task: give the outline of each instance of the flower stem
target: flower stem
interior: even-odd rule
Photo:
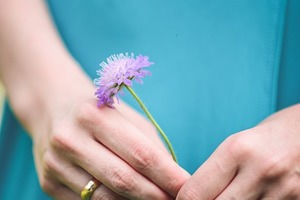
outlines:
[[[127,89],[137,101],[142,109],[145,113],[146,115],[156,128],[164,140],[167,145],[168,148],[172,156],[174,161],[177,163],[178,163],[178,161],[175,154],[174,150],[168,138],[164,132],[152,116],[146,107],[138,96],[130,86],[124,85]]]

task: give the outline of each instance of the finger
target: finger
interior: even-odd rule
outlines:
[[[138,113],[134,110],[131,107],[127,106],[125,102],[121,102],[121,104],[116,104],[115,106],[116,108],[124,117],[126,119],[131,123],[138,129],[145,134],[148,138],[152,140],[152,141],[156,146],[162,150],[171,157],[161,139],[157,133],[157,132],[154,126],[148,121]]]
[[[255,175],[255,171],[248,169],[241,169],[238,173],[237,175],[226,188],[216,199],[216,200],[229,199],[237,199],[250,200],[259,199],[262,193],[262,188],[261,183],[258,178],[259,177]]]
[[[105,147],[98,143],[99,142],[89,140],[88,148],[84,148],[79,152],[84,152],[84,154],[79,155],[75,158],[74,156],[74,161],[88,172],[103,184],[115,192],[122,196],[132,199],[170,199],[168,194],[163,191],[158,187],[146,178],[137,172],[129,165]]]
[[[69,199],[76,200],[80,200],[80,196],[79,196],[70,189],[62,184],[58,181],[53,178],[54,177],[51,177],[47,178],[42,178],[42,180],[40,180],[43,191],[54,199],[57,200],[65,200]]]
[[[93,195],[91,200],[107,199],[112,200],[127,200],[129,199],[116,194],[115,192],[108,188],[104,185],[103,184],[99,186],[95,191]]]
[[[80,196],[79,196],[67,187],[66,187],[62,185],[59,190],[58,190],[52,195],[53,199],[58,200],[81,200]]]
[[[101,115],[95,113],[93,119],[94,123],[86,123],[93,135],[99,141],[131,165],[135,169],[144,175],[165,190],[169,192],[172,196],[176,196],[181,187],[189,177],[189,174],[170,158],[170,156],[160,149],[150,140],[134,126],[126,121],[124,119],[118,112],[112,112],[110,108],[103,107],[101,110]]]
[[[218,148],[210,157],[192,176],[180,190],[176,199],[179,200],[196,199],[207,200],[211,200],[216,198],[229,184],[233,178],[234,178],[238,171],[238,165],[232,157],[228,150],[228,146],[227,143],[224,143],[218,147]]]
[[[269,180],[267,184],[266,182],[265,184],[263,195],[259,199],[269,200],[274,199],[284,199],[293,200],[300,199],[300,191],[299,178],[299,174],[296,175],[292,173],[279,180],[273,181]]]
[[[60,174],[59,179],[65,185],[69,188],[80,197],[82,191],[89,181],[93,179],[94,178],[90,175],[84,170],[78,167],[71,167],[73,168],[68,168],[63,172],[65,173]],[[99,182],[97,187],[94,192],[91,199],[110,199],[114,200],[115,199],[119,200],[128,199],[126,198],[121,196],[111,190],[104,185]]]
[[[56,200],[81,200],[81,199],[80,195],[79,195],[66,186],[63,185],[58,183],[55,183],[56,187],[52,189],[53,191],[50,195]],[[117,194],[109,189],[103,185],[99,185],[92,195],[91,200],[105,199],[116,200],[128,200],[128,199]]]
[[[94,178],[83,169],[70,162],[67,162],[68,158],[67,159],[63,158],[63,154],[58,154],[53,152],[53,153],[47,155],[47,167],[49,171],[48,175],[59,188],[59,189],[64,188],[65,192],[68,188],[68,194],[59,194],[61,193],[56,191],[50,190],[56,195],[60,195],[56,198],[65,199],[72,199],[65,196],[74,196],[74,193],[78,197],[80,197],[81,193],[85,186],[89,181]],[[99,187],[97,187],[93,195],[93,198],[98,199],[104,199],[104,197],[111,199],[127,199],[123,197],[112,191],[105,186],[99,183]]]

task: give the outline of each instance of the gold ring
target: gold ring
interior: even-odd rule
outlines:
[[[92,196],[97,187],[99,186],[100,182],[94,178],[88,182],[84,188],[81,193],[81,199],[84,200],[90,200],[90,199]]]

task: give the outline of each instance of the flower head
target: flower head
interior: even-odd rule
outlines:
[[[138,83],[142,83],[141,77],[142,78],[152,73],[142,68],[148,67],[154,63],[148,61],[149,57],[140,55],[134,58],[134,54],[128,55],[128,53],[124,54],[120,53],[122,54],[113,55],[107,58],[107,62],[103,62],[99,65],[103,68],[99,70],[98,69],[97,73],[100,77],[94,80],[95,85],[97,86],[97,90],[95,94],[98,99],[98,106],[105,105],[112,107],[113,102],[114,103],[113,97],[115,94],[118,99],[118,93],[124,85],[132,86],[132,80],[135,79]]]

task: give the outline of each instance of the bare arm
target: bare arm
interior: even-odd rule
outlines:
[[[94,97],[93,99],[94,88],[90,81],[64,47],[50,20],[43,2],[39,0],[20,1],[16,0],[0,1],[0,77],[6,88],[8,97],[14,111],[31,136],[34,144],[35,163],[38,173],[41,186],[48,194],[57,199],[79,199],[79,194],[87,182],[95,176],[101,183],[92,198],[99,199],[105,196],[111,199],[169,199],[175,196],[189,175],[175,163],[167,153],[151,125],[130,108],[123,104],[115,109],[111,109],[104,107],[97,109]]]
[[[86,87],[91,88],[90,82],[78,65],[65,49],[50,20],[45,7],[42,1],[28,0],[30,1],[7,0],[0,2],[0,75],[6,88],[9,99],[12,106],[17,114],[30,130],[32,130],[31,134],[35,134],[33,130],[35,126],[31,124],[40,119],[41,113],[36,113],[41,109],[31,109],[33,108],[40,107],[47,111],[53,110],[52,106],[65,102],[70,98],[74,98],[75,90],[83,90],[80,92],[91,92],[86,90]],[[79,82],[82,87],[73,87],[73,83]]]

